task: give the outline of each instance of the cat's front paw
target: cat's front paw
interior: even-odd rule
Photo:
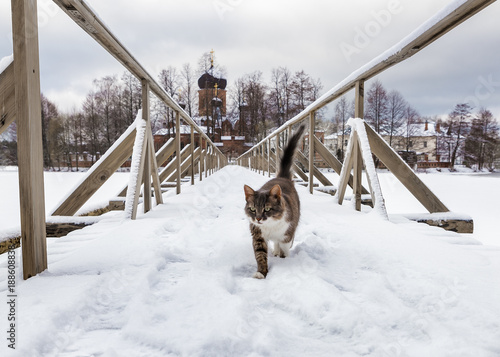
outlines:
[[[260,272],[256,272],[253,276],[253,278],[260,279],[265,279],[265,276]]]

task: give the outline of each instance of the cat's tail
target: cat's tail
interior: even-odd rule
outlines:
[[[289,140],[286,147],[284,148],[277,177],[286,178],[292,180],[292,172],[291,170],[294,158],[294,154],[298,143],[301,138],[303,133],[305,129],[305,125],[301,125],[299,128]]]

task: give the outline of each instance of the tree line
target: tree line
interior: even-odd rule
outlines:
[[[80,108],[75,109],[68,113],[61,113],[55,105],[42,94],[42,128],[44,155],[44,166],[49,169],[78,166],[78,159],[83,154],[92,162],[98,159],[133,122],[138,111],[141,107],[142,91],[140,82],[128,71],[119,76],[115,75],[95,79]],[[459,157],[466,165],[491,168],[498,150],[498,124],[490,111],[483,108],[473,115],[471,106],[461,103],[444,119],[422,117],[405,99],[401,93],[395,90],[387,90],[380,81],[375,81],[366,92],[364,114],[366,121],[392,145],[394,137],[404,133],[407,140],[407,151],[411,149],[410,144],[415,124],[430,120],[438,122],[441,126],[441,141],[452,165]],[[235,80],[227,88],[227,119],[235,125],[234,129],[238,135],[245,136],[247,142],[258,142],[286,121],[298,114],[319,97],[322,86],[320,79],[314,79],[303,70],[293,72],[285,67],[276,67],[270,72],[270,81],[266,81],[262,72],[256,71],[246,74]],[[206,52],[199,58],[196,68],[187,62],[179,69],[171,66],[159,72],[158,81],[168,94],[182,106],[191,117],[198,117],[198,92],[197,79],[206,71],[221,79],[226,76],[226,69],[217,63],[213,54]],[[341,97],[335,105],[332,118],[326,118],[324,108],[316,113],[318,127],[327,131],[339,133],[342,143],[348,138],[347,120],[354,115],[354,102]],[[155,96],[151,96],[150,116],[153,132],[164,127],[169,131],[174,125],[175,113]],[[0,164],[17,164],[16,146],[8,142],[3,142]],[[336,154],[341,161],[345,156],[342,144]],[[211,124],[216,125],[214,117]]]
[[[395,137],[404,136],[405,150],[410,151],[412,147],[412,140],[417,134],[419,124],[423,125],[426,121],[435,123],[440,130],[436,133],[440,144],[439,150],[450,163],[452,169],[458,160],[466,166],[480,169],[493,169],[495,160],[499,155],[500,146],[499,131],[499,124],[489,109],[481,108],[475,113],[470,105],[466,103],[458,103],[452,111],[445,117],[437,118],[422,117],[416,109],[409,104],[400,92],[394,90],[388,91],[380,81],[376,80],[370,87],[365,96],[364,119],[376,132],[384,136],[389,145],[393,146]],[[354,117],[354,101],[350,102],[343,96],[336,104],[332,123],[334,128],[329,129],[340,134],[343,142],[349,134],[345,124],[350,117]],[[344,147],[340,146],[337,156],[341,161],[344,156]]]

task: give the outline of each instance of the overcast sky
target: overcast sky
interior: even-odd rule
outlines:
[[[292,72],[303,70],[315,78],[320,78],[326,91],[360,67],[400,40],[453,0],[311,0],[307,1],[283,0],[141,0],[87,0],[118,38],[156,79],[161,69],[171,65],[180,69],[183,63],[190,62],[194,68],[201,54],[214,49],[218,62],[226,68],[229,85],[245,74],[259,69],[269,81],[271,69],[280,66],[288,67]],[[456,104],[469,100],[478,106],[488,107],[500,120],[500,3],[494,3],[487,8],[408,60],[388,70],[377,77],[388,90],[397,89],[423,115],[441,115],[449,113]],[[40,56],[42,91],[63,110],[80,107],[83,99],[92,86],[93,79],[112,74],[122,75],[124,68],[96,43],[49,0],[39,0]],[[0,1],[0,58],[12,54],[10,1]]]

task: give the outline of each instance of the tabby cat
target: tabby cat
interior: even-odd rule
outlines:
[[[244,189],[246,200],[245,212],[250,222],[250,229],[253,239],[253,245],[257,266],[257,271],[253,276],[254,278],[263,279],[267,276],[268,270],[267,258],[268,252],[268,242],[272,240],[274,247],[273,254],[282,258],[287,257],[293,242],[295,233],[300,217],[300,201],[292,179],[292,166],[297,145],[304,131],[303,124],[290,139],[283,152],[277,176],[266,183],[257,191],[244,184]]]

